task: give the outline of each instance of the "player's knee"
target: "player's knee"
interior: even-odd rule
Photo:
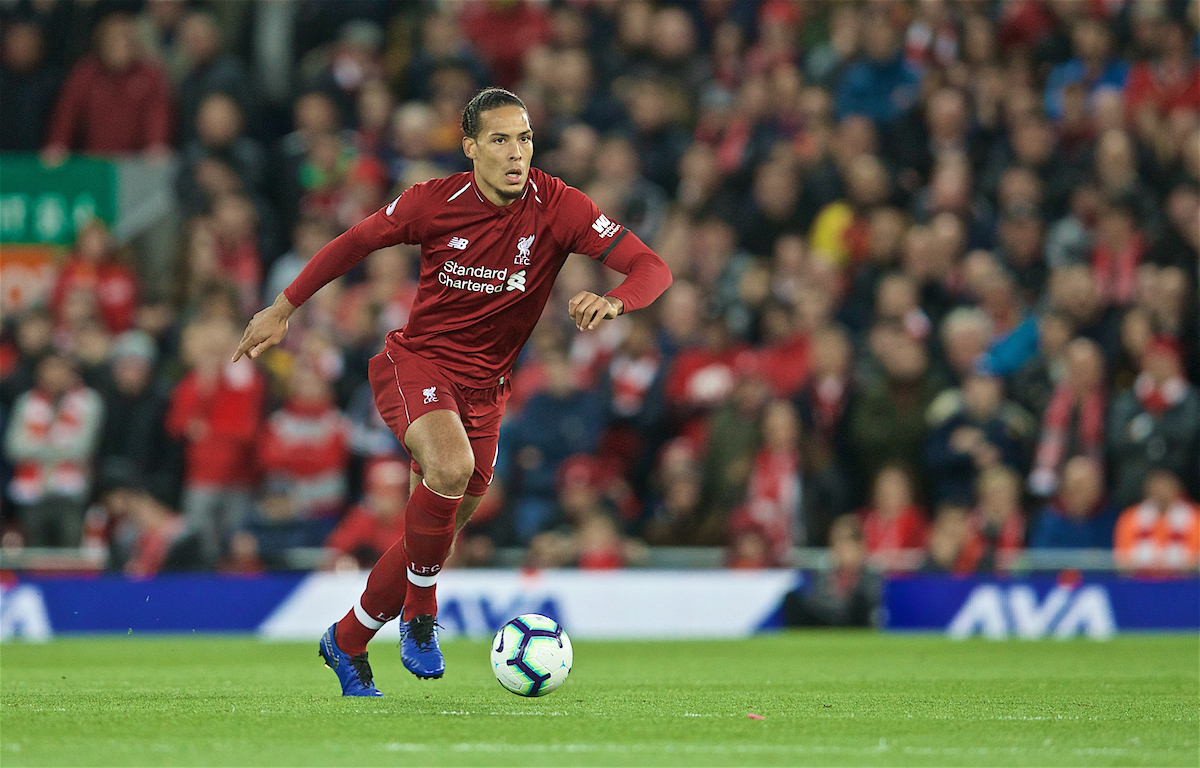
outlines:
[[[469,453],[465,456],[451,456],[423,468],[425,472],[425,484],[432,490],[443,495],[452,496],[458,496],[464,494],[474,471],[474,465],[473,456]]]

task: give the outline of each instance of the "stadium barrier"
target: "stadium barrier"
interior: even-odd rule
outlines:
[[[803,572],[788,570],[740,571],[703,570],[547,571],[455,570],[444,572],[439,583],[440,619],[446,636],[486,637],[513,615],[535,611],[557,618],[578,639],[740,637],[780,627],[782,597],[805,582]],[[365,586],[366,572],[342,573],[282,573],[253,576],[182,574],[139,580],[118,576],[22,577],[0,590],[0,639],[45,640],[57,634],[104,633],[253,633],[267,640],[312,640],[351,606]],[[927,575],[901,576],[885,582],[882,626],[885,630],[946,632],[950,637],[1025,638],[1107,638],[1124,631],[1197,631],[1200,627],[1200,578],[1145,580],[1078,574],[1073,578],[962,578]],[[399,634],[393,623],[385,631],[392,640]]]

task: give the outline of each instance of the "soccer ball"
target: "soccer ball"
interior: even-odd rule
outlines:
[[[506,623],[496,634],[491,649],[491,661],[494,674],[502,686],[514,694],[529,697],[543,696],[559,688],[569,675],[573,660],[572,646],[567,634],[556,621],[538,614],[525,614]]]

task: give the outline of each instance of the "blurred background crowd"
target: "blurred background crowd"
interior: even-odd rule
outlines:
[[[459,110],[481,86],[511,87],[527,103],[537,139],[534,164],[580,188],[669,262],[676,283],[653,307],[580,335],[566,316],[567,297],[621,278],[583,257],[571,257],[516,371],[492,489],[454,552],[459,565],[491,564],[497,547],[524,547],[527,566],[621,567],[645,562],[648,545],[723,546],[729,567],[786,566],[793,546],[830,547],[834,569],[815,589],[833,597],[854,594],[863,562],[959,573],[1003,569],[1026,547],[1115,549],[1119,564],[1148,573],[1194,565],[1200,545],[1200,310],[1200,75],[1196,0],[919,0],[915,2],[553,0],[236,2],[1,0],[0,150],[38,153],[48,168],[81,153],[177,161],[175,249],[122,244],[98,221],[81,228],[44,303],[4,317],[0,393],[4,435],[4,545],[91,547],[131,575],[195,566],[245,572],[283,565],[291,548],[326,546],[325,567],[368,566],[399,537],[409,478],[401,447],[376,414],[365,370],[387,332],[404,324],[414,295],[419,251],[403,245],[378,251],[296,313],[286,342],[257,363],[228,364],[247,317],[277,296],[321,246],[414,183],[470,168],[460,150]],[[826,611],[821,593],[790,611]]]

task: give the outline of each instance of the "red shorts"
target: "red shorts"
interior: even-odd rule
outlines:
[[[475,496],[483,496],[492,480],[497,456],[500,424],[512,386],[506,377],[503,384],[487,389],[475,389],[457,384],[431,361],[390,343],[384,351],[369,360],[369,378],[377,407],[384,421],[403,444],[406,431],[413,421],[434,410],[452,410],[458,415],[466,431],[475,459],[475,469],[465,493]],[[420,466],[414,458],[411,465],[414,472],[423,474]]]

